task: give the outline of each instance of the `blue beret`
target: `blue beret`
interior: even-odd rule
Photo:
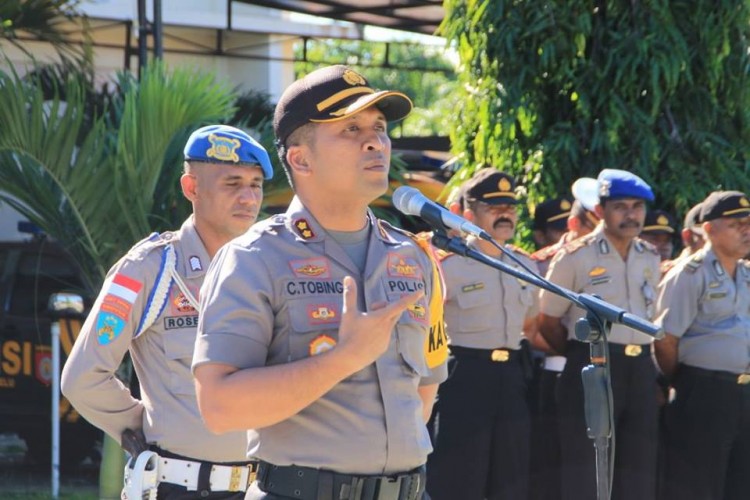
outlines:
[[[226,125],[210,125],[198,129],[191,134],[184,149],[184,156],[186,161],[191,161],[240,165],[258,165],[262,168],[265,179],[271,179],[273,175],[273,170],[268,153],[259,143],[242,130]]]
[[[611,169],[605,169],[600,172],[597,181],[599,198],[638,198],[653,202],[654,196],[652,189],[643,179],[632,173],[623,170]]]

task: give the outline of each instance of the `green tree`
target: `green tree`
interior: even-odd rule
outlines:
[[[466,163],[454,182],[466,177],[476,167],[485,163],[513,173],[526,182],[532,203],[544,196],[569,193],[568,187],[579,175],[595,176],[601,168],[622,168],[639,174],[655,188],[658,206],[680,213],[718,187],[745,189],[750,183],[750,1],[658,0],[623,2],[603,0],[550,0],[543,2],[520,2],[500,0],[445,0],[446,16],[441,29],[460,56],[461,106],[456,106],[451,138],[455,150]]]
[[[323,40],[308,40],[306,46],[296,46],[296,58],[306,55],[307,61],[295,64],[295,72],[300,76],[328,64],[346,64],[364,72],[371,86],[377,89],[394,89],[404,92],[414,101],[415,110],[392,131],[397,136],[419,136],[446,135],[450,129],[455,100],[452,96],[457,92],[457,82],[453,64],[446,56],[444,47],[406,43],[391,43],[327,39]]]
[[[86,83],[73,73],[63,88],[48,100],[37,78],[27,82],[14,74],[0,73],[0,198],[56,239],[73,255],[83,270],[90,292],[98,289],[109,266],[135,242],[152,231],[173,228],[188,211],[188,207],[177,205],[178,189],[159,189],[160,185],[176,186],[181,169],[181,148],[191,128],[204,123],[225,120],[232,115],[235,95],[228,87],[216,83],[213,77],[188,70],[167,71],[158,64],[145,71],[141,81],[123,76],[120,82],[121,98],[113,100],[111,113],[87,118]]]
[[[83,59],[88,56],[86,49],[70,43],[65,34],[65,25],[71,22],[83,20],[85,28],[85,20],[76,9],[81,0],[3,0],[0,4],[0,39],[4,39],[33,59],[31,52],[19,35],[26,34],[39,41],[50,43],[57,50],[62,58]],[[88,30],[83,30],[86,37]]]

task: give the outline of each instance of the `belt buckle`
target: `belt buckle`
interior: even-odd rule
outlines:
[[[246,465],[248,472],[247,482],[245,487],[245,491],[256,479],[258,474],[259,468],[259,462],[251,462]]]
[[[236,492],[239,491],[243,491],[240,486],[242,476],[243,466],[231,466],[230,479],[228,487],[228,491]]]
[[[643,349],[641,345],[627,344],[625,348],[624,352],[626,356],[633,357],[639,356],[642,352]]]
[[[739,375],[737,379],[737,384],[741,385],[745,385],[750,384],[750,373],[743,373]]]
[[[491,354],[491,360],[494,362],[506,362],[510,359],[510,354],[508,350],[502,349],[494,349]]]

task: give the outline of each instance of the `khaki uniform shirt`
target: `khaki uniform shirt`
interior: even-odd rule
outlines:
[[[137,244],[109,271],[101,292],[81,331],[63,371],[62,390],[78,411],[93,424],[101,428],[119,442],[121,434],[126,428],[142,429],[147,441],[176,454],[213,462],[231,462],[246,461],[246,437],[244,431],[218,435],[211,433],[204,425],[198,410],[193,379],[190,369],[199,315],[173,281],[169,289],[166,305],[151,327],[135,338],[160,271],[166,243],[173,242],[176,252],[176,270],[196,298],[210,260],[190,217],[178,231],[155,235]],[[136,400],[114,374],[128,349],[141,386],[141,400]]]
[[[597,295],[606,301],[644,319],[652,320],[654,316],[654,305],[659,274],[660,258],[654,246],[636,237],[631,244],[625,262],[606,237],[601,223],[593,232],[566,245],[552,261],[547,277],[550,281],[575,292]],[[543,289],[540,293],[540,312],[552,317],[561,317],[563,325],[568,329],[568,339],[575,339],[574,323],[586,313],[564,298]],[[652,337],[620,324],[614,324],[609,334],[609,341],[620,344],[649,344]]]
[[[546,276],[551,261],[558,252],[566,245],[575,239],[572,236],[572,232],[566,232],[561,237],[559,241],[538,250],[531,255],[531,257],[537,264],[541,276]]]
[[[432,447],[422,416],[422,403],[417,390],[420,384],[440,383],[448,375],[444,361],[447,355],[443,332],[431,331],[430,324],[443,318],[431,318],[429,302],[434,284],[433,265],[426,253],[407,236],[369,216],[371,227],[364,273],[360,271],[340,246],[330,237],[296,197],[286,212],[255,225],[249,232],[227,245],[216,255],[201,293],[202,310],[193,366],[217,362],[242,369],[289,363],[335,348],[342,311],[343,276],[350,275],[357,281],[361,307],[366,309],[379,302],[391,302],[421,288],[428,294],[398,320],[388,350],[372,364],[338,383],[321,398],[282,422],[250,432],[251,454],[260,459],[280,466],[293,464],[347,473],[384,474],[410,470],[424,463]]]
[[[738,261],[734,280],[721,266],[709,244],[691,256],[683,259],[670,270],[661,283],[657,303],[657,322],[666,332],[679,338],[678,351],[679,362],[695,367],[741,373],[750,371],[750,262],[743,260]]]
[[[526,318],[536,316],[538,308],[538,289],[522,280],[469,258],[464,258],[458,255],[449,254],[441,263],[446,287],[445,317],[446,329],[452,345],[474,348],[487,349],[505,348],[519,349],[523,334],[523,325]],[[527,256],[515,250],[514,254],[525,264],[536,272],[537,265]],[[497,259],[524,272],[526,271],[504,254]],[[471,241],[469,245],[477,249]]]

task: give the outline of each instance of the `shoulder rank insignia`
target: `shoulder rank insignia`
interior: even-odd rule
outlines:
[[[702,266],[704,258],[704,254],[702,252],[698,252],[688,259],[686,259],[687,261],[685,264],[686,268],[691,272],[695,272],[697,270]]]
[[[672,259],[668,260],[665,260],[660,263],[660,275],[663,276],[665,275],[674,267],[676,260]]]
[[[530,258],[531,258],[531,254],[530,254],[524,249],[515,245],[511,244],[506,244],[506,248],[507,248],[514,252]]]
[[[301,237],[307,240],[312,239],[315,235],[306,219],[296,219],[293,224],[296,229]]]
[[[635,250],[642,254],[644,250],[649,252],[655,255],[660,255],[656,247],[656,246],[647,241],[646,241],[639,238],[635,240]]]
[[[587,235],[580,238],[578,238],[564,245],[563,248],[566,253],[573,253],[581,249],[592,244],[595,240],[595,235]]]
[[[561,247],[560,245],[550,245],[546,247],[542,248],[531,254],[530,258],[535,261],[540,262],[548,260],[554,257]]]

